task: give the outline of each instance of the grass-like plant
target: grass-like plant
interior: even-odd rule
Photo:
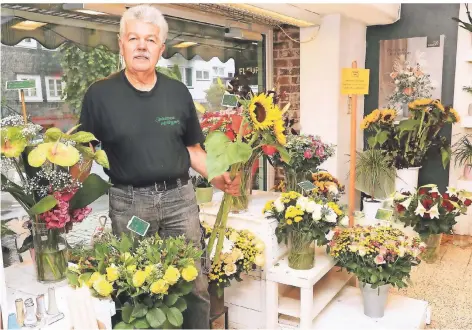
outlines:
[[[470,139],[468,139],[472,136],[470,134],[466,134],[459,140],[453,145],[453,150],[454,162],[455,166],[463,166],[472,165],[472,143]]]

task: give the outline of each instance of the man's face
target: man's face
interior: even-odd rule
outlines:
[[[143,72],[155,70],[156,65],[162,54],[165,48],[165,46],[159,38],[160,29],[156,26],[150,23],[146,23],[138,20],[130,20],[125,23],[124,33],[119,40],[120,51],[126,63],[126,67],[134,71]]]

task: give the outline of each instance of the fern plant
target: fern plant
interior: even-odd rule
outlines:
[[[453,149],[454,161],[455,166],[468,166],[472,165],[472,143],[470,139],[468,138],[472,136],[470,134],[466,134],[459,140],[453,145]]]

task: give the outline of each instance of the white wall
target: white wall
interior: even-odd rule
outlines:
[[[350,134],[350,117],[348,106],[348,97],[340,94],[340,77],[342,68],[351,67],[352,61],[357,61],[358,68],[365,68],[366,36],[366,28],[365,24],[342,16],[338,13],[323,17],[319,32],[313,41],[303,42],[313,38],[319,28],[300,28],[301,45],[300,52],[301,69],[300,78],[300,118],[301,132],[307,134],[320,135],[323,141],[336,144],[336,155],[321,166],[346,185],[346,191],[349,190],[348,174],[349,170]],[[363,150],[363,132],[358,128],[363,117],[364,97],[358,95],[356,146],[358,150]],[[347,201],[347,194],[345,194],[343,202]]]
[[[472,86],[472,34],[466,30],[458,27],[458,37],[456,63],[455,81],[454,88],[454,101],[453,105],[454,109],[458,111],[462,121],[468,116],[468,109],[472,102],[472,95],[462,90],[464,86]],[[453,230],[457,233],[464,235],[472,235],[472,214],[469,210],[469,215],[458,217],[458,223]],[[450,169],[449,182],[449,186],[460,186],[466,183],[459,181],[463,172],[463,168],[454,168],[454,160],[452,160]],[[464,134],[468,134],[472,133],[472,129],[468,128],[466,129],[459,124],[452,127],[452,145]],[[460,19],[468,23],[468,20],[464,4],[460,4]],[[472,181],[467,185],[472,186]]]

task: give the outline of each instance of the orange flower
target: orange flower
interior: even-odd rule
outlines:
[[[406,88],[403,90],[403,92],[404,94],[409,96],[412,95],[413,91],[414,90],[410,87]]]

